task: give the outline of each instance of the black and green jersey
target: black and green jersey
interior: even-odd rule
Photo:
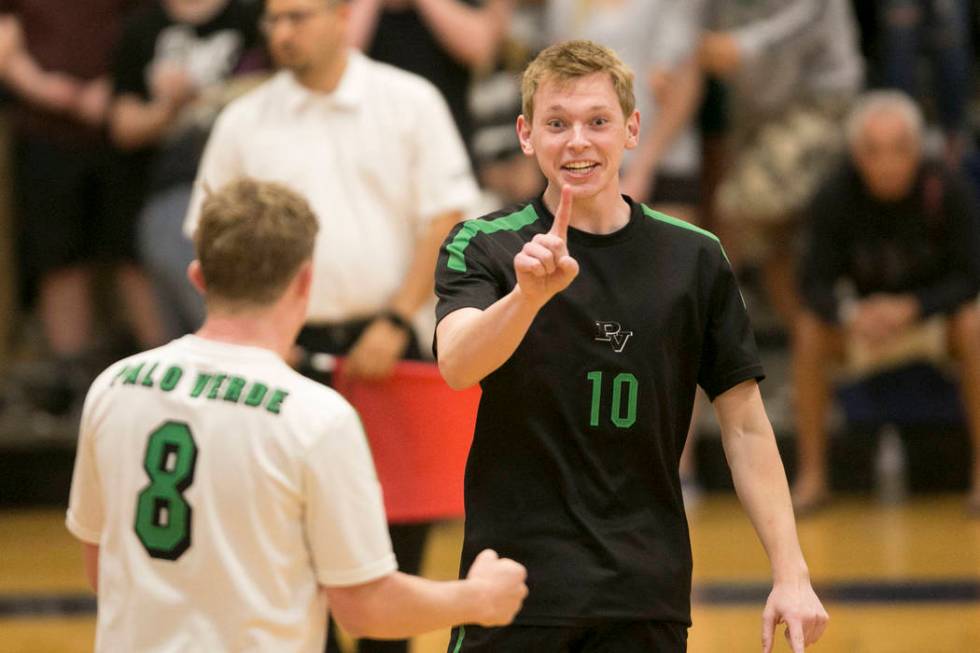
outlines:
[[[465,479],[466,520],[462,570],[466,571],[479,550],[489,547],[528,566],[530,594],[516,622],[543,625],[579,624],[600,619],[651,619],[690,623],[691,553],[677,467],[691,416],[697,384],[712,398],[740,382],[764,376],[738,287],[719,241],[709,233],[632,202],[629,224],[612,234],[596,235],[569,228],[568,249],[581,267],[577,279],[541,309],[512,358],[481,382],[483,392]],[[539,199],[527,205],[458,224],[443,245],[437,272],[438,318],[465,307],[486,308],[512,290],[516,282],[512,260],[526,242],[550,229],[554,217]]]

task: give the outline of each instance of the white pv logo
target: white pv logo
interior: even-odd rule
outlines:
[[[622,352],[625,347],[628,340],[633,335],[633,331],[625,331],[618,322],[613,322],[595,321],[597,332],[595,340],[602,342],[610,342],[614,351],[618,353]]]

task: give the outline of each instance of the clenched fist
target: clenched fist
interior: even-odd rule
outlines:
[[[486,627],[500,626],[509,624],[520,609],[528,592],[526,584],[526,569],[520,564],[512,560],[498,557],[497,553],[487,548],[476,557],[467,575],[467,581],[479,585],[482,590],[483,596],[481,603],[483,610],[477,621],[479,625]]]

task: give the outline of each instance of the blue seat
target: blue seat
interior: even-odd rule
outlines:
[[[874,461],[880,435],[885,427],[897,428],[905,445],[908,485],[911,491],[963,491],[969,482],[971,454],[967,427],[956,380],[930,363],[913,363],[836,387],[836,395],[844,415],[848,437],[834,439],[831,449],[831,468],[834,486],[844,489],[857,490],[869,489],[873,485]]]
[[[902,367],[878,373],[860,380],[838,386],[836,393],[848,425],[864,429],[891,424],[900,428],[904,426],[915,427],[925,426],[952,427],[964,426],[965,421],[956,380],[929,363],[911,363]]]

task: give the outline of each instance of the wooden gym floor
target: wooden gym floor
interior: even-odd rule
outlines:
[[[831,627],[813,651],[851,653],[965,653],[980,651],[980,520],[966,518],[959,495],[915,498],[898,507],[884,507],[867,498],[845,498],[798,526],[811,573],[831,615]],[[59,510],[0,511],[0,653],[72,653],[92,650],[95,605],[83,579],[78,546],[63,528],[63,514]],[[695,563],[695,604],[689,650],[693,653],[759,652],[760,615],[768,588],[768,564],[748,521],[732,495],[708,495],[690,515]],[[454,578],[462,524],[448,521],[436,529],[427,554],[427,576]],[[414,653],[444,653],[449,633],[437,632],[415,640]],[[790,650],[780,639],[776,651]]]

